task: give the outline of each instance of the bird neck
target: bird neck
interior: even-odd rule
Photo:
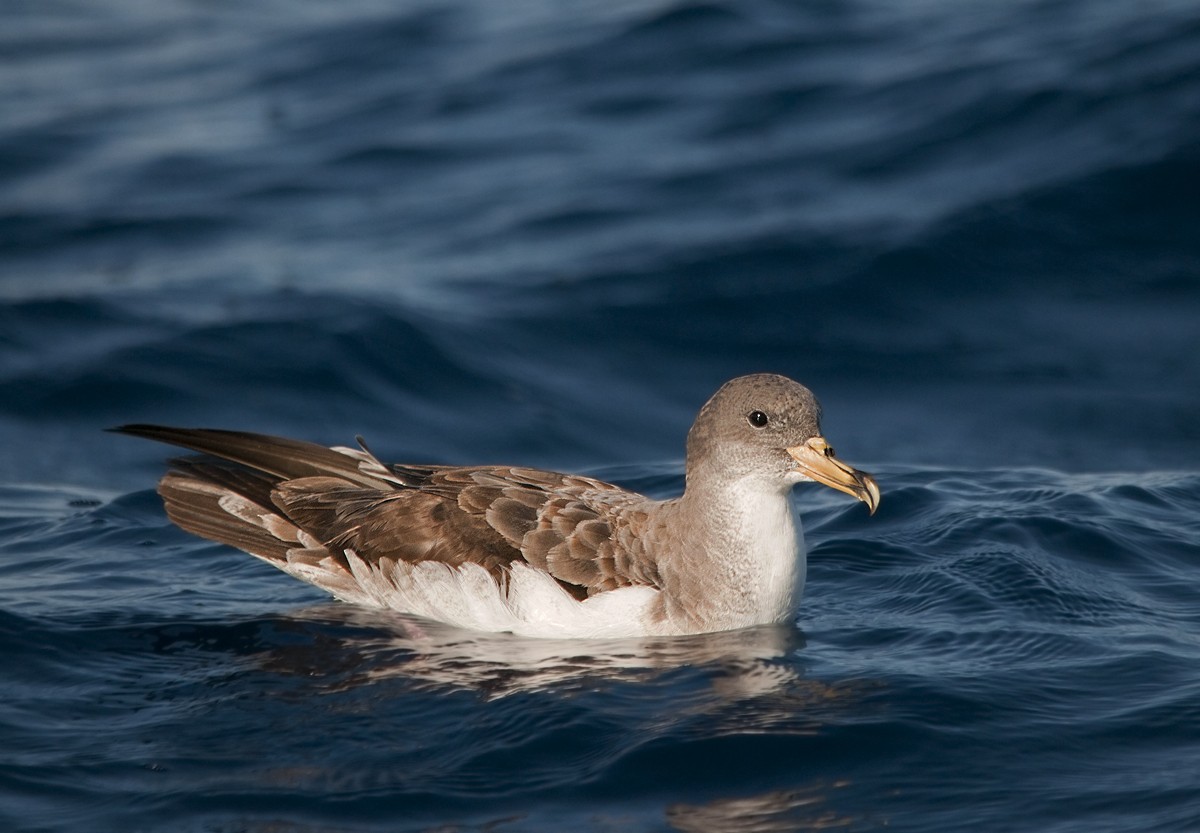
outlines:
[[[678,504],[689,524],[688,573],[705,575],[715,591],[709,598],[719,599],[730,628],[789,620],[798,603],[805,579],[806,563],[801,526],[788,490],[749,477],[733,481],[706,477],[690,484]]]

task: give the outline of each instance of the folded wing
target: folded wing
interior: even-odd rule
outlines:
[[[170,518],[186,531],[244,550],[344,598],[356,598],[362,563],[380,575],[395,575],[395,563],[439,562],[451,567],[478,564],[503,588],[513,564],[521,563],[546,572],[576,599],[631,585],[659,586],[652,559],[639,558],[644,539],[636,527],[646,519],[639,506],[645,499],[602,481],[532,469],[504,467],[385,466],[364,449],[333,449],[310,443],[244,432],[129,425],[115,430],[199,451],[208,457],[176,459],[158,487]]]

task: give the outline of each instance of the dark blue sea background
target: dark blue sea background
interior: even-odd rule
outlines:
[[[198,0],[10,0],[0,7],[0,831],[175,831],[217,833],[605,831],[1200,831],[1200,6],[1191,0],[781,1]],[[242,553],[189,536],[168,523],[153,488],[171,450],[102,430],[127,421],[240,428],[344,445],[361,433],[384,460],[522,464],[593,474],[662,498],[682,490],[684,436],[698,407],[728,377],[766,369],[803,380],[825,404],[825,432],[842,458],[877,475],[884,497],[876,516],[844,495],[810,485],[795,491],[810,546],[809,588],[793,625],[670,640],[574,642],[474,634],[340,603]]]

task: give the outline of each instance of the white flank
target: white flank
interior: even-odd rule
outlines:
[[[456,568],[439,562],[389,563],[383,570],[373,568],[352,550],[344,551],[353,575],[353,582],[330,582],[330,571],[290,563],[288,572],[323,587],[344,601],[398,610],[466,628],[536,637],[565,638],[630,637],[659,633],[646,615],[658,591],[647,587],[630,587],[604,593],[581,602],[574,599],[550,575],[522,564],[514,564],[505,587],[500,586],[483,567],[469,563]]]

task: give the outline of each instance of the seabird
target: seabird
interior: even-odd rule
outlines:
[[[702,407],[687,437],[685,488],[681,497],[658,501],[593,478],[521,467],[382,464],[359,439],[361,448],[332,447],[247,432],[126,424],[115,431],[181,446],[207,456],[176,459],[157,487],[171,521],[191,533],[243,550],[348,602],[398,610],[465,628],[546,637],[607,637],[692,634],[790,621],[806,581],[806,549],[790,492],[799,481],[815,481],[857,497],[874,513],[881,496],[874,478],[841,462],[821,433],[819,403],[806,387],[781,375],[753,374],[728,381]]]

